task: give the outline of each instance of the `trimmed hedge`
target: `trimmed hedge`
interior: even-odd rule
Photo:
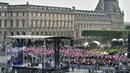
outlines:
[[[125,35],[129,34],[130,32],[129,30],[121,30],[123,31],[117,30],[85,30],[83,31],[82,32],[82,36],[93,36],[106,37],[113,37],[120,38],[125,34],[123,33],[127,33]]]

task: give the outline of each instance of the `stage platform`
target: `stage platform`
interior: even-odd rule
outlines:
[[[18,73],[27,73],[25,72],[32,73],[46,73],[50,72],[48,73],[58,72],[56,71],[64,73],[69,71],[69,66],[66,64],[65,64],[62,66],[58,68],[52,67],[42,67],[42,64],[37,65],[39,66],[34,66],[32,67],[27,65],[31,63],[25,63],[21,65],[12,65],[8,67],[12,67],[12,72],[15,73],[16,70],[17,72]]]

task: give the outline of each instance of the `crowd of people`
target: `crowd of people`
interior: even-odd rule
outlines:
[[[114,66],[118,64],[120,62],[124,63],[126,66],[127,64],[125,63],[129,62],[130,62],[130,59],[127,58],[127,54],[126,56],[125,53],[121,54],[117,53],[109,54],[105,55],[107,54],[99,53],[91,52],[85,49],[74,48],[68,47],[64,47],[64,50],[63,48],[61,49],[60,50],[60,58],[63,62],[65,60],[66,62],[66,60],[70,62],[72,64],[76,64],[91,65],[98,65],[96,64],[103,66]],[[28,59],[32,60],[36,60],[40,59],[41,62],[41,58],[43,55],[47,55],[45,56],[50,59],[53,58],[54,58],[54,49],[52,48],[42,49],[44,48],[25,48],[24,46],[23,50],[24,58],[27,62]],[[18,48],[13,48],[9,50],[7,51],[9,52],[18,52]],[[35,59],[32,59],[33,58]]]
[[[126,57],[128,56],[124,54],[126,53],[119,54],[121,53],[106,54],[102,53],[91,52],[87,49],[83,48],[72,47],[68,46],[63,46],[65,47],[61,47],[60,50],[60,61],[64,62],[65,61],[69,61],[70,64],[83,65],[93,65],[106,66],[110,66],[115,67],[116,64],[117,66],[120,62],[127,66],[127,63],[130,62],[130,59]],[[23,52],[23,57],[24,57],[23,59],[25,62],[30,61],[28,62],[36,61],[40,63],[42,62],[42,58],[44,54],[46,56],[46,60],[47,58],[49,62],[51,59],[53,63],[54,59],[54,48],[50,47],[46,48],[46,49],[42,47],[25,47],[21,48],[15,47],[10,47],[12,48],[8,48],[8,53],[9,55],[17,57],[17,55],[21,49]],[[5,49],[0,49],[3,51],[5,51]],[[1,45],[0,48],[3,48]]]

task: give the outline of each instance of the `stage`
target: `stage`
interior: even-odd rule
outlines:
[[[69,65],[65,64],[63,66],[57,67],[57,69],[54,67],[42,67],[42,64],[40,64],[36,66],[27,66],[31,63],[25,63],[21,65],[11,65],[8,67],[12,68],[12,72],[15,73],[17,70],[17,73],[25,73],[23,72],[27,73],[25,72],[34,73],[47,73],[50,72],[48,73],[58,72],[56,71],[60,72],[65,73],[63,72],[68,72],[69,70]]]

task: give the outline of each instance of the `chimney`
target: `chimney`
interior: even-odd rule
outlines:
[[[73,11],[75,11],[75,6],[72,7]]]

